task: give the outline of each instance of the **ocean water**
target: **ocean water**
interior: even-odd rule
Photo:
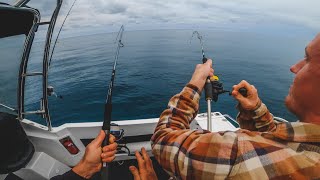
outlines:
[[[190,79],[196,64],[201,63],[201,54],[199,41],[195,38],[190,42],[192,30],[155,30],[151,31],[125,31],[123,37],[124,48],[121,48],[116,73],[112,102],[113,106],[112,120],[127,120],[159,117],[161,113],[167,106],[169,99],[175,94],[180,92]],[[293,121],[298,119],[285,109],[284,100],[294,76],[289,70],[290,66],[296,62],[304,56],[304,49],[307,44],[316,35],[311,33],[286,34],[213,30],[199,30],[203,37],[206,55],[214,60],[214,66],[215,72],[223,83],[225,89],[230,90],[233,85],[244,79],[257,87],[260,98],[274,115]],[[49,71],[49,85],[53,86],[57,94],[63,96],[63,100],[53,96],[49,98],[49,107],[53,126],[58,126],[65,123],[82,122],[95,122],[103,120],[104,104],[111,75],[116,47],[114,42],[117,33],[109,33],[59,39]],[[38,77],[28,78],[27,85],[26,106],[28,111],[38,109],[41,89]],[[231,96],[225,94],[219,96],[218,102],[212,102],[212,110],[235,117],[237,113],[236,102]],[[35,42],[28,70],[36,70],[41,67],[42,53],[39,49],[43,46],[43,42]],[[206,112],[207,108],[203,96],[200,101],[200,112]],[[45,121],[37,116],[27,117],[45,125]]]

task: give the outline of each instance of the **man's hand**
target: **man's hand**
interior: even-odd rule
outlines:
[[[255,110],[259,104],[260,102],[260,100],[258,96],[257,90],[254,86],[249,84],[247,81],[243,80],[237,85],[234,85],[233,88],[232,92],[232,96],[240,103],[242,108],[246,110]],[[242,96],[239,92],[239,89],[243,87],[247,89],[247,97]]]
[[[136,156],[138,162],[139,170],[134,166],[130,166],[129,168],[134,177],[134,180],[156,180],[158,179],[154,170],[152,162],[145,149],[146,148],[141,148],[142,156],[141,155],[138,151],[135,152],[135,156]]]
[[[114,160],[117,147],[117,143],[115,143],[115,137],[111,134],[110,133],[109,142],[110,144],[101,148],[101,145],[105,137],[105,132],[101,130],[99,134],[91,143],[87,145],[84,156],[80,162],[72,169],[75,173],[83,177],[88,179],[89,178],[95,173],[101,170],[102,164],[101,162],[110,162]]]
[[[102,162],[106,162],[108,163],[112,162],[115,158],[115,155],[117,151],[117,146],[119,145],[115,142],[116,138],[111,134],[110,133],[109,141],[109,145],[103,147],[102,150],[103,151],[101,155]]]
[[[206,63],[202,64],[198,64],[196,67],[191,79],[189,83],[194,85],[198,87],[200,91],[203,89],[205,82],[208,76],[213,76],[214,70],[212,68],[212,60],[210,59],[208,59]]]

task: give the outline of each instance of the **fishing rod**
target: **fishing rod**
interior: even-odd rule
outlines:
[[[205,87],[205,99],[207,102],[207,129],[210,131],[212,131],[212,127],[211,112],[211,102],[213,98],[212,87],[210,77],[208,76],[206,80]],[[191,44],[191,40],[195,34],[196,36],[197,34],[197,38],[199,39],[201,47],[202,58],[202,62],[205,63],[208,59],[206,58],[204,50],[203,45],[202,37],[198,31],[194,31],[192,34],[190,41]]]
[[[198,40],[199,39],[201,47],[201,52],[203,57],[203,61],[208,61],[207,60],[207,58],[205,56],[203,45],[202,37],[198,31],[194,31],[192,34],[191,38],[190,39],[190,44],[191,42],[191,41],[195,34],[196,35],[197,35]],[[206,62],[202,62],[204,63]]]
[[[218,98],[218,95],[221,94],[228,92],[229,92],[229,95],[231,95],[231,91],[225,90],[224,91],[223,86],[221,82],[219,82],[219,77],[215,75],[214,75],[210,77],[209,76],[207,77],[206,82],[204,87],[205,91],[205,99],[207,102],[207,129],[210,131],[212,131],[212,127],[211,108],[211,102],[212,100],[216,102],[217,102]],[[208,59],[206,58],[203,46],[203,41],[202,37],[198,31],[194,31],[192,34],[190,41],[190,43],[195,34],[196,35],[200,42],[201,48],[202,58],[202,62],[205,63]],[[243,95],[245,98],[247,95],[247,89],[246,89],[243,87],[239,89],[239,93]]]
[[[124,31],[124,27],[123,25],[121,26],[116,39],[117,44],[117,48],[115,56],[113,68],[111,76],[111,80],[109,86],[107,95],[105,103],[104,119],[102,129],[105,133],[106,134],[105,138],[102,143],[102,147],[103,147],[109,144],[110,128],[111,121],[112,105],[112,92],[115,78],[115,74],[117,62],[119,54],[120,48],[124,47],[124,45],[122,42],[122,36]],[[102,180],[106,180],[109,179],[109,173],[110,167],[105,161],[101,169],[101,178]]]

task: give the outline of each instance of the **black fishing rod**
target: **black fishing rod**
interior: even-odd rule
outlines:
[[[111,121],[112,105],[112,92],[115,78],[115,74],[117,62],[119,54],[120,48],[124,46],[122,42],[122,37],[124,30],[124,26],[122,25],[118,33],[116,40],[117,44],[117,48],[115,56],[113,69],[112,71],[111,80],[109,86],[105,104],[104,119],[102,129],[105,133],[106,135],[104,140],[102,144],[102,148],[103,147],[109,144],[110,128]],[[101,171],[101,179],[104,180],[108,180],[109,178],[109,174],[110,166],[106,163],[104,161]]]
[[[219,77],[215,75],[211,76],[213,77],[207,77],[206,82],[204,87],[205,91],[205,99],[207,102],[207,129],[210,131],[212,131],[212,127],[211,110],[211,102],[212,100],[216,102],[217,102],[218,98],[218,95],[221,94],[228,92],[230,96],[232,91],[224,90],[221,82],[219,82]],[[191,39],[196,35],[200,42],[201,48],[202,58],[202,62],[205,63],[208,59],[206,58],[203,46],[203,41],[202,37],[198,31],[194,31],[192,34],[190,41],[191,44]],[[243,87],[239,89],[239,93],[243,95],[245,98],[247,95],[247,89],[246,89]]]
[[[212,87],[210,77],[208,76],[206,80],[205,87],[205,98],[207,102],[207,129],[210,131],[212,131],[212,127],[211,112],[211,102],[213,98]],[[198,40],[199,39],[201,47],[202,58],[202,62],[205,63],[206,63],[207,59],[204,51],[202,37],[198,31],[194,31],[192,34],[190,41],[190,42],[194,35],[197,35]]]

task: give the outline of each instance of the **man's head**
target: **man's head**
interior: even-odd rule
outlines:
[[[300,120],[306,122],[310,122],[320,124],[320,34],[318,34],[307,46],[305,50],[306,51],[305,58],[301,60],[290,68],[291,72],[295,73],[295,77],[292,85],[289,90],[289,93],[285,100],[286,105],[290,111],[297,115]]]

